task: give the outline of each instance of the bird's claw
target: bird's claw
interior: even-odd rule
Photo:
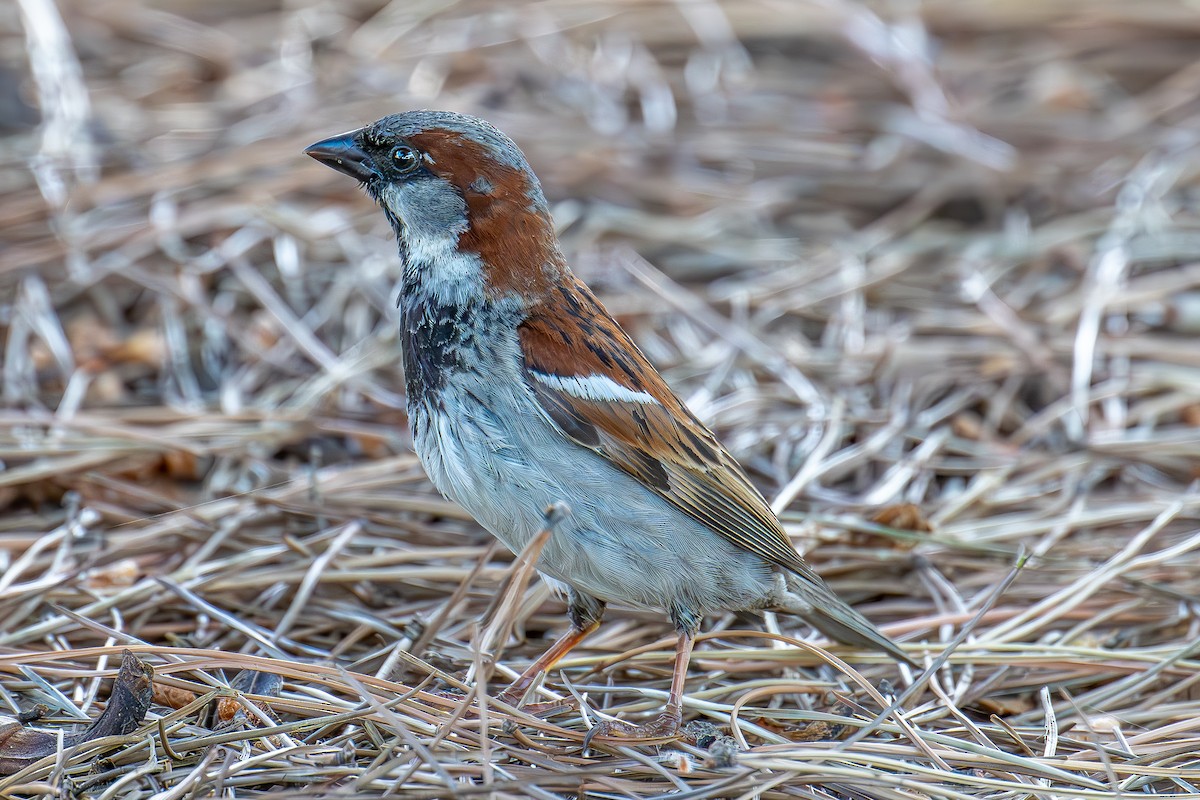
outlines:
[[[514,708],[521,708],[525,693],[523,692],[513,692],[506,690],[496,695],[493,699],[494,702],[505,704]]]
[[[684,735],[681,729],[681,714],[668,711],[661,714],[653,721],[639,725],[619,720],[604,720],[592,727],[584,737],[583,746],[584,751],[588,750],[593,740],[598,737],[603,738],[618,737],[622,740],[627,740],[641,744],[662,744],[678,739]]]
[[[517,707],[521,711],[531,716],[541,718],[545,718],[557,713],[571,709],[577,706],[577,702],[572,698],[567,698],[563,700],[534,703],[526,703]]]
[[[554,701],[535,703],[524,702],[524,693],[519,694],[504,691],[494,697],[492,702],[505,704],[532,716],[542,718],[577,706],[577,701],[573,696]]]

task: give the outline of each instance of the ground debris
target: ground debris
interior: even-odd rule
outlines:
[[[122,661],[105,708],[98,718],[82,732],[61,737],[57,733],[25,727],[20,720],[0,727],[0,774],[11,774],[62,749],[68,749],[103,737],[127,735],[141,724],[150,705],[153,689],[153,668],[126,649],[122,655]]]

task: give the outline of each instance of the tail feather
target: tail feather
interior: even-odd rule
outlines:
[[[787,592],[777,597],[779,609],[799,616],[832,640],[848,645],[885,653],[897,660],[918,668],[918,664],[911,658],[894,642],[875,627],[872,623],[833,593],[823,581],[816,583],[806,578],[789,574],[786,578]]]

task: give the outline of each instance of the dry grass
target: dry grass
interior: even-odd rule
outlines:
[[[855,5],[845,0],[462,2],[256,2],[21,0],[0,8],[0,359],[0,703],[13,711],[46,702],[51,730],[95,716],[125,646],[155,666],[159,700],[142,729],[105,749],[49,758],[0,781],[12,797],[520,797],[1086,798],[1127,794],[1195,798],[1200,790],[1200,489],[1200,14],[1188,3],[1104,1]],[[687,712],[730,735],[711,746],[578,749],[593,711],[564,710],[540,720],[478,703],[564,628],[563,608],[535,581],[483,631],[480,623],[514,561],[428,485],[407,441],[393,319],[397,260],[384,221],[348,181],[301,156],[302,145],[393,111],[426,105],[483,113],[516,138],[543,178],[571,258],[691,404],[748,465],[818,570],[919,657],[932,660],[962,640],[928,682],[870,654],[812,650],[797,620],[711,619],[689,678]],[[655,710],[669,680],[669,626],[656,616],[614,610],[603,628],[550,678],[542,701],[577,694],[610,715]],[[283,676],[283,691],[223,722],[207,709],[244,667]],[[475,646],[510,626],[514,633],[495,654]]]

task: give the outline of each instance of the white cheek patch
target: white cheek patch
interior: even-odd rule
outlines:
[[[650,405],[661,405],[656,399],[648,393],[629,389],[602,375],[564,377],[531,370],[530,374],[541,383],[564,393],[581,399],[600,402],[609,401],[626,402]]]

